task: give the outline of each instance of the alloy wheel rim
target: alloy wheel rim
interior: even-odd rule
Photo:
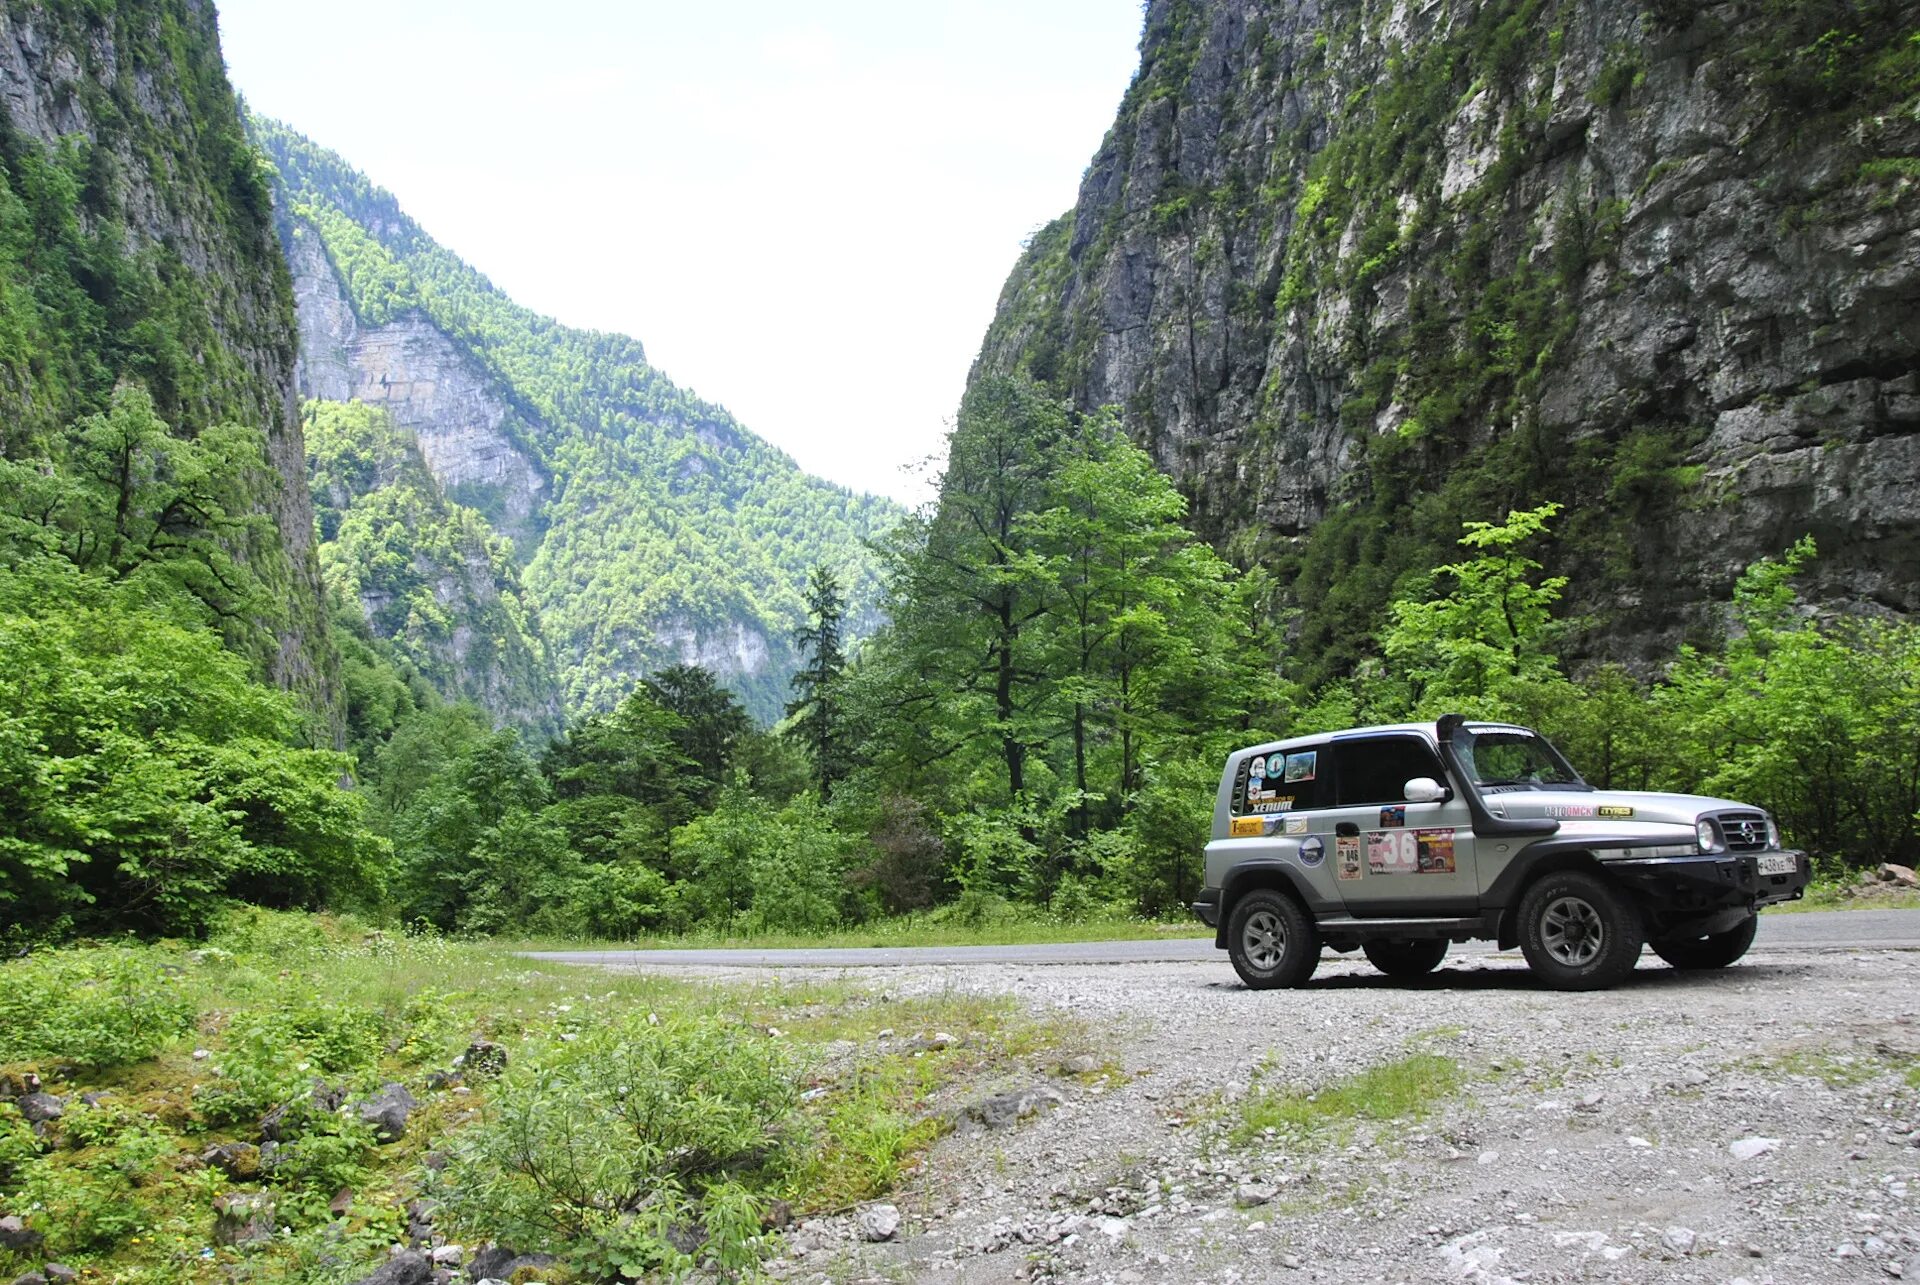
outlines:
[[[1600,914],[1590,902],[1576,896],[1564,896],[1553,901],[1546,907],[1542,919],[1542,942],[1549,955],[1561,964],[1574,967],[1584,966],[1596,958],[1605,945],[1605,929]]]
[[[1250,915],[1242,930],[1243,949],[1250,963],[1258,970],[1268,971],[1278,966],[1286,951],[1286,928],[1279,916],[1270,911],[1261,910]]]

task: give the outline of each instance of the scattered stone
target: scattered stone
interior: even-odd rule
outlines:
[[[213,1206],[215,1216],[213,1238],[217,1244],[236,1246],[258,1243],[272,1238],[275,1225],[275,1206],[271,1198],[263,1192],[229,1192],[215,1198]]]
[[[1913,868],[1889,862],[1880,864],[1877,874],[1883,882],[1889,882],[1911,888],[1920,888],[1920,877]]]
[[[18,1098],[15,1103],[16,1108],[28,1123],[36,1124],[59,1119],[64,1115],[65,1099],[52,1094],[36,1091]]]
[[[357,1105],[355,1109],[360,1119],[374,1127],[377,1139],[383,1143],[396,1142],[404,1136],[409,1115],[416,1103],[409,1091],[398,1082],[390,1082],[383,1085],[378,1095]]]
[[[1058,1066],[1061,1073],[1069,1075],[1085,1075],[1097,1072],[1102,1066],[1101,1061],[1091,1053],[1082,1053],[1063,1060]]]
[[[769,1231],[785,1229],[793,1223],[793,1212],[790,1204],[785,1200],[776,1198],[769,1203],[763,1212],[761,1222],[763,1229]]]
[[[1644,1137],[1636,1136],[1629,1136],[1626,1140],[1627,1147],[1635,1149],[1647,1149],[1653,1146],[1652,1142]]]
[[[508,1051],[505,1046],[488,1040],[476,1038],[461,1055],[457,1056],[453,1065],[467,1073],[482,1077],[498,1076],[504,1071],[508,1063]]]
[[[211,1055],[209,1050],[201,1048],[193,1050],[191,1055],[192,1059],[197,1062],[207,1060]]]
[[[12,1285],[50,1285],[48,1278],[40,1272],[30,1271],[13,1279]]]
[[[545,1253],[520,1254],[511,1248],[495,1245],[475,1252],[467,1268],[468,1276],[477,1281],[492,1279],[506,1281],[523,1271],[540,1272],[559,1263],[557,1258]]]
[[[1729,1144],[1729,1151],[1736,1160],[1747,1161],[1776,1150],[1780,1144],[1780,1139],[1750,1136]]]
[[[428,1256],[416,1250],[408,1249],[396,1253],[376,1271],[358,1280],[354,1285],[429,1285],[433,1278],[433,1268]]]
[[[1027,1089],[992,1095],[966,1107],[965,1114],[992,1129],[1009,1128],[1021,1119],[1042,1113],[1065,1102],[1064,1095],[1048,1086],[1034,1086]]]
[[[51,1262],[44,1265],[42,1270],[50,1285],[72,1285],[79,1280],[80,1274],[78,1270],[64,1264]]]
[[[1282,1267],[1288,1270],[1301,1270],[1303,1266],[1303,1261],[1298,1255],[1287,1253],[1282,1255],[1279,1261]]]
[[[1662,1242],[1676,1254],[1686,1256],[1693,1252],[1697,1239],[1696,1232],[1686,1227],[1674,1226],[1666,1228],[1662,1235]]]
[[[197,1157],[204,1165],[220,1169],[233,1179],[244,1182],[254,1181],[260,1175],[262,1168],[260,1148],[250,1143],[242,1142],[230,1142],[210,1146]]]
[[[859,1233],[863,1240],[876,1243],[891,1240],[898,1231],[901,1221],[900,1211],[890,1203],[865,1207],[859,1213],[857,1221]]]
[[[1114,1217],[1110,1217],[1101,1220],[1098,1225],[1099,1232],[1110,1239],[1117,1240],[1125,1236],[1130,1229],[1130,1225],[1126,1219]]]
[[[458,1244],[449,1244],[432,1249],[430,1256],[431,1262],[436,1266],[452,1268],[460,1266],[466,1257],[464,1247]]]
[[[1267,1204],[1278,1194],[1278,1188],[1270,1184],[1256,1183],[1243,1183],[1236,1189],[1236,1203],[1241,1207],[1255,1207]]]
[[[330,1201],[328,1207],[330,1213],[337,1217],[344,1217],[351,1208],[354,1194],[352,1188],[342,1187],[335,1194]]]
[[[26,1227],[22,1218],[16,1215],[8,1215],[0,1218],[0,1248],[12,1251],[23,1251],[30,1250],[40,1244],[43,1238],[41,1233]]]

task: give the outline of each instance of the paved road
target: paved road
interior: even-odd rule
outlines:
[[[1222,960],[1209,937],[1155,941],[1110,941],[1031,945],[760,950],[731,949],[529,952],[529,957],[548,961],[606,966],[865,967],[986,964],[1083,965]],[[1858,948],[1920,950],[1920,910],[1855,910],[1764,915],[1753,950],[1842,950]],[[1459,954],[1494,953],[1493,944],[1476,942],[1453,948]]]

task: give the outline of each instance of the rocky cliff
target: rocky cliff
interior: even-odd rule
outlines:
[[[653,669],[694,662],[714,670],[763,719],[777,718],[789,694],[792,633],[804,618],[804,578],[816,563],[835,569],[848,589],[856,626],[872,627],[879,588],[865,540],[898,518],[897,506],[812,479],[723,410],[678,388],[647,363],[641,344],[625,336],[573,330],[521,308],[431,238],[341,159],[276,123],[255,119],[251,128],[277,167],[281,233],[292,268],[302,333],[301,386],[305,395],[379,405],[413,435],[445,498],[476,510],[512,542],[572,712],[607,708]]]
[[[1574,578],[1577,655],[1651,662],[1716,625],[1713,609],[1743,565],[1811,531],[1822,548],[1810,595],[1832,611],[1920,610],[1920,84],[1920,4],[1769,0],[1701,4],[1656,0],[1153,0],[1147,10],[1139,71],[1069,213],[1036,236],[1006,285],[976,370],[1022,370],[1060,385],[1081,405],[1122,404],[1132,428],[1189,494],[1200,529],[1239,561],[1278,568],[1299,609],[1293,645],[1307,675],[1349,668],[1402,576],[1446,557],[1461,522],[1556,498],[1568,506],[1548,561]]]
[[[337,662],[326,631],[293,385],[295,331],[288,277],[276,244],[268,189],[224,73],[212,6],[197,0],[134,0],[107,6],[50,0],[0,5],[0,161],[5,162],[0,347],[0,451],[10,458],[60,458],[57,438],[74,419],[103,409],[116,384],[129,379],[146,387],[170,428],[189,438],[211,424],[237,421],[265,432],[271,477],[250,502],[273,520],[270,531],[234,538],[271,599],[253,617],[228,622],[232,640],[278,683],[301,691],[338,733]]]
[[[526,599],[510,547],[478,512],[449,501],[431,471],[419,440],[379,406],[363,402],[311,401],[304,408],[309,480],[316,507],[322,569],[336,612],[355,612],[401,663],[400,670],[423,676],[440,694],[490,710],[499,720],[545,740],[562,729],[558,681],[535,614]]]

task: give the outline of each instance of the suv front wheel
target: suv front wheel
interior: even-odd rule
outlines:
[[[1695,937],[1676,937],[1656,938],[1651,942],[1654,952],[1676,969],[1689,970],[1724,968],[1741,958],[1753,943],[1757,929],[1757,916],[1749,918],[1736,928],[1724,932]]]
[[[1242,896],[1235,904],[1228,925],[1228,951],[1236,971],[1250,989],[1266,989],[1299,986],[1311,976],[1319,961],[1321,946],[1317,928],[1295,900],[1271,889],[1257,889]]]
[[[1644,931],[1638,910],[1617,888],[1596,875],[1581,871],[1565,871],[1544,876],[1530,887],[1520,905],[1520,934],[1523,953],[1532,971],[1553,989],[1572,991],[1603,989],[1619,983],[1633,970],[1644,943]]]

